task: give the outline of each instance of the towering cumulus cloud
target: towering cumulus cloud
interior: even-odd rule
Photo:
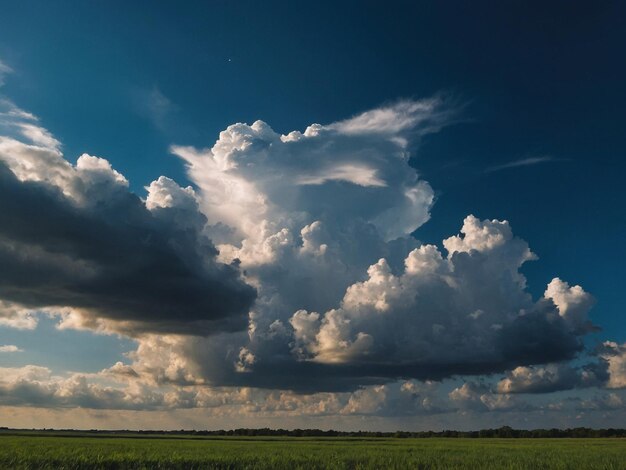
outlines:
[[[582,337],[594,328],[587,317],[594,300],[583,288],[554,277],[538,300],[529,294],[521,266],[536,257],[525,241],[515,236],[509,222],[465,217],[459,232],[436,245],[421,244],[412,234],[429,219],[435,193],[410,162],[409,148],[451,122],[455,112],[443,96],[421,101],[401,101],[342,121],[281,135],[264,122],[230,125],[208,149],[172,145],[171,151],[185,162],[192,186],[183,187],[163,176],[148,185],[145,201],[129,191],[127,180],[104,159],[82,154],[74,166],[62,157],[59,144],[32,116],[5,102],[0,158],[0,323],[19,328],[33,328],[40,311],[58,317],[60,327],[112,332],[134,338],[138,345],[129,364],[119,363],[97,374],[97,379],[129,385],[124,392],[107,392],[87,383],[88,377],[62,378],[40,368],[35,390],[59,405],[75,403],[61,391],[82,389],[101,406],[129,408],[146,389],[163,388],[145,407],[192,407],[215,401],[227,404],[266,401],[268,407],[300,407],[320,412],[358,414],[403,409],[432,413],[478,403],[480,409],[509,409],[518,405],[512,393],[539,393],[578,387],[623,387],[623,346],[607,342],[596,354],[597,362],[581,367],[565,365],[583,350]],[[433,382],[452,377],[506,374],[496,386],[469,382],[450,393],[448,406],[435,397]],[[33,370],[15,369],[5,390],[14,390]]]
[[[138,364],[150,357],[151,372],[163,377],[170,361],[157,365],[153,358],[173,355],[186,372],[174,377],[220,384],[286,388],[307,391],[352,389],[364,384],[377,384],[400,378],[439,379],[459,374],[488,374],[526,365],[570,359],[583,348],[579,337],[591,328],[585,316],[593,300],[580,286],[571,287],[557,278],[549,285],[544,297],[535,302],[526,290],[526,281],[518,268],[535,257],[524,241],[515,237],[507,221],[483,221],[467,216],[459,235],[443,240],[444,253],[436,246],[420,244],[411,234],[428,220],[434,192],[409,163],[408,145],[449,122],[453,113],[443,98],[421,101],[404,101],[328,125],[311,125],[302,133],[277,134],[264,122],[231,125],[209,150],[175,146],[171,150],[187,163],[189,177],[199,189],[200,206],[209,221],[205,232],[216,242],[221,262],[238,264],[258,293],[246,334],[226,335],[206,341],[146,339],[135,356]]]

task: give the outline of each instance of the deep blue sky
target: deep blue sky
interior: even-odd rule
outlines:
[[[277,131],[303,130],[309,123],[334,121],[401,97],[425,97],[441,91],[453,94],[464,106],[460,122],[423,142],[414,163],[439,194],[432,220],[417,232],[418,238],[432,242],[457,232],[465,215],[472,213],[482,218],[506,218],[541,258],[524,269],[537,296],[553,275],[583,286],[599,300],[591,316],[613,340],[626,341],[623,293],[626,287],[626,222],[623,178],[626,171],[623,111],[626,107],[626,84],[624,7],[616,2],[346,2],[153,2],[1,2],[0,7],[0,58],[15,70],[3,91],[21,107],[34,112],[64,145],[64,152],[72,159],[84,152],[105,157],[130,180],[136,191],[163,173],[185,183],[183,164],[167,152],[171,143],[211,147],[219,132],[232,122],[265,120]],[[157,90],[171,102],[167,116],[151,121],[142,102]],[[488,168],[533,157],[551,157],[553,161],[485,173]]]

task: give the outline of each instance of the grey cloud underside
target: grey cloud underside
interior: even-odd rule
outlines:
[[[127,322],[128,333],[145,331],[205,335],[217,331],[246,329],[248,310],[255,298],[255,290],[243,282],[236,267],[216,262],[217,249],[199,231],[172,223],[175,209],[163,208],[161,216],[148,211],[142,201],[122,187],[109,197],[86,207],[75,204],[54,187],[31,181],[19,181],[4,164],[0,162],[0,266],[0,298],[32,308],[57,306],[78,308],[87,315]]]
[[[180,355],[171,359],[178,364],[183,357],[187,371],[213,385],[244,386],[291,390],[303,393],[326,391],[350,391],[365,385],[382,384],[399,379],[440,380],[455,376],[473,376],[498,373],[533,364],[544,364],[572,359],[583,350],[582,337],[589,328],[585,313],[591,302],[590,296],[577,286],[571,287],[557,278],[551,282],[542,298],[535,302],[526,291],[525,280],[517,270],[524,261],[533,257],[525,242],[511,235],[508,224],[496,221],[482,221],[468,216],[463,227],[464,237],[452,237],[443,242],[453,252],[446,260],[432,244],[412,250],[404,266],[392,272],[383,259],[368,269],[369,278],[351,285],[337,308],[331,308],[323,315],[300,310],[293,315],[288,326],[277,320],[274,312],[260,307],[249,335],[213,337],[210,344],[196,339],[173,345]],[[186,383],[190,380],[182,374],[169,375],[152,370],[166,382]],[[172,343],[163,346],[154,343],[152,355],[171,354]],[[143,359],[155,364],[141,349],[136,358],[140,367]],[[309,296],[301,296],[295,300],[306,303]],[[367,338],[362,348],[355,348],[363,338]],[[232,365],[244,362],[239,370]],[[268,321],[263,315],[272,315]]]
[[[580,339],[564,330],[563,321],[557,316],[537,312],[519,318],[490,338],[485,337],[483,341],[493,341],[494,351],[493,357],[474,358],[468,350],[467,357],[443,358],[432,358],[422,361],[408,357],[402,362],[392,360],[393,352],[389,351],[390,360],[368,361],[355,361],[345,364],[326,364],[309,361],[295,360],[286,348],[281,353],[274,349],[271,356],[260,354],[257,361],[249,371],[239,373],[233,370],[228,361],[213,369],[204,369],[203,373],[213,385],[230,386],[242,386],[290,390],[302,393],[352,391],[362,386],[381,384],[400,379],[434,380],[438,381],[457,376],[475,376],[501,373],[519,366],[573,359],[584,348]],[[201,365],[210,362],[215,365],[216,359],[204,354],[191,346],[187,353]]]

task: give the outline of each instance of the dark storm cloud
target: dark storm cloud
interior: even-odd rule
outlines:
[[[84,188],[84,195],[91,204],[80,205],[63,195],[58,188],[43,183],[19,180],[4,163],[0,164],[0,299],[32,308],[51,307],[70,307],[78,309],[85,315],[125,322],[131,333],[145,331],[206,335],[216,331],[245,329],[247,322],[247,313],[255,297],[255,290],[244,283],[237,268],[216,262],[217,250],[197,227],[177,223],[177,208],[159,208],[150,212],[139,198],[123,187],[105,192],[95,183]]]

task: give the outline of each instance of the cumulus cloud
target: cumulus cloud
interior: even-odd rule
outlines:
[[[234,124],[221,133],[217,142],[209,149],[174,146],[171,150],[187,163],[190,178],[200,189],[203,211],[212,223],[227,224],[250,243],[257,242],[259,227],[263,226],[274,234],[284,229],[291,231],[318,220],[334,228],[357,220],[374,225],[384,239],[388,240],[407,235],[428,220],[434,194],[428,183],[419,179],[417,173],[408,163],[407,141],[403,136],[410,131],[417,136],[433,131],[425,122],[436,122],[439,127],[445,125],[443,116],[450,111],[443,99],[423,101],[404,101],[392,106],[365,113],[350,120],[327,125],[312,124],[303,133],[294,131],[286,135],[277,134],[267,123],[257,121],[251,125]]]
[[[608,388],[626,388],[626,343],[620,344],[610,341],[605,341],[598,349],[597,354],[607,363],[607,367],[609,378],[607,385]]]
[[[460,410],[501,411],[528,409],[515,393],[560,389],[593,379],[552,364],[574,358],[582,349],[582,337],[593,328],[587,316],[594,299],[581,287],[554,277],[539,300],[531,296],[520,268],[536,256],[506,221],[465,218],[459,233],[435,245],[422,244],[412,234],[429,219],[435,192],[409,161],[416,142],[450,123],[456,111],[444,97],[423,100],[405,100],[340,121],[282,135],[262,121],[230,125],[210,148],[173,146],[171,151],[185,162],[191,186],[183,187],[164,175],[146,186],[145,201],[129,191],[129,182],[104,159],[84,153],[73,165],[63,157],[60,143],[39,125],[36,118],[7,102],[3,110],[5,136],[0,138],[0,263],[0,324],[33,329],[38,311],[60,318],[58,327],[110,332],[135,337],[138,348],[128,354],[129,364],[119,362],[95,374],[53,375],[46,369],[9,370],[0,388],[1,403],[127,409],[213,407],[255,413],[370,415],[428,414]],[[434,382],[452,377],[500,373],[510,371],[497,388],[471,381],[442,398]],[[620,386],[620,345],[606,345],[594,381]],[[601,375],[605,364],[612,378]]]
[[[512,395],[494,393],[486,384],[469,381],[451,391],[448,396],[452,404],[461,410],[469,410],[478,412],[493,411],[512,411],[529,410],[533,407],[528,403]]]
[[[583,365],[576,366],[568,363],[550,364],[542,366],[518,367],[511,371],[498,383],[497,388],[500,393],[546,393],[577,388],[585,388],[596,387],[614,389],[626,388],[626,345],[613,342],[605,341],[590,355],[597,360]],[[580,305],[580,299],[586,297],[573,287],[571,292],[564,297],[574,298],[574,306]]]
[[[218,251],[202,231],[207,219],[200,213],[192,189],[178,187],[172,180],[161,178],[150,185],[146,203],[129,191],[127,180],[104,159],[83,154],[74,166],[64,159],[56,144],[40,134],[26,134],[26,142],[10,137],[0,137],[0,258],[3,269],[0,275],[0,319],[4,325],[32,328],[32,312],[57,310],[65,318],[64,325],[105,328],[131,334],[147,331],[190,333],[204,335],[224,330],[246,329],[248,310],[255,297],[255,290],[243,282],[237,266],[220,263],[216,259]]]
[[[180,350],[195,379],[238,383],[243,380],[232,368],[244,372],[257,367],[256,356],[284,356],[294,367],[290,344],[290,317],[299,309],[329,309],[340,300],[347,286],[362,278],[369,264],[382,256],[399,266],[409,250],[420,244],[408,234],[428,219],[434,196],[431,188],[408,163],[407,138],[416,139],[443,124],[445,114],[451,112],[442,98],[423,102],[401,102],[388,108],[373,120],[381,124],[385,117],[393,121],[378,131],[370,131],[366,125],[347,122],[327,125],[312,125],[303,133],[295,131],[281,136],[260,120],[251,125],[235,124],[224,131],[211,150],[177,146],[171,149],[187,162],[190,178],[198,189],[196,199],[208,221],[203,233],[215,242],[221,263],[239,265],[248,281],[260,293],[250,313],[248,334],[214,338],[210,345],[201,341],[171,338],[176,345],[165,346],[166,351]],[[167,181],[163,178],[149,186],[148,208],[161,204],[160,188]],[[176,193],[187,200],[191,187]],[[158,346],[146,338],[146,351]],[[170,369],[166,360],[162,370]]]
[[[544,294],[544,297],[552,300],[557,307],[562,318],[574,329],[586,329],[590,331],[595,328],[587,320],[587,314],[595,302],[592,296],[588,293],[584,291],[582,287],[577,285],[570,287],[568,283],[555,277],[548,285]]]
[[[167,382],[208,383],[294,389],[302,391],[341,390],[408,377],[425,380],[460,375],[488,374],[520,366],[509,380],[507,392],[521,392],[519,382],[528,365],[571,359],[583,348],[579,337],[587,331],[587,315],[576,310],[584,303],[591,308],[588,294],[557,279],[553,280],[546,296],[535,302],[526,291],[526,281],[518,268],[534,256],[524,241],[514,236],[507,222],[479,220],[471,216],[466,219],[460,235],[448,238],[442,243],[450,250],[445,258],[436,246],[424,245],[411,251],[404,261],[404,269],[395,274],[386,260],[381,259],[367,270],[367,279],[348,286],[337,307],[321,313],[299,309],[284,322],[282,291],[272,291],[272,297],[263,303],[267,279],[260,276],[261,295],[251,317],[248,335],[213,337],[210,345],[201,340],[153,337],[143,340],[134,357],[138,366],[148,364],[152,374]],[[316,228],[308,228],[298,250],[313,250],[319,257],[328,250],[307,237]],[[602,369],[574,373],[582,384],[602,383]],[[556,304],[552,297],[555,285],[559,287]],[[523,391],[539,391],[540,386],[535,385]],[[494,405],[502,398],[493,397]]]
[[[401,382],[364,388],[351,393],[318,393],[304,395],[286,391],[254,389],[247,387],[166,386],[161,388],[145,380],[131,367],[120,362],[110,368],[94,374],[84,374],[70,373],[56,376],[48,368],[31,365],[13,368],[0,368],[0,406],[34,406],[67,408],[80,407],[94,409],[125,410],[166,410],[192,408],[214,410],[215,414],[253,416],[289,416],[362,415],[375,416],[420,415],[440,413],[452,410],[435,396],[436,385],[432,383]]]
[[[568,364],[549,364],[545,366],[518,367],[506,374],[508,375],[497,384],[498,393],[546,393],[577,388],[584,388],[605,385],[609,377],[605,361],[598,363],[593,363],[580,367],[574,367]]]
[[[590,306],[587,294],[556,279],[549,285],[562,287],[562,295],[554,302],[551,288],[545,297],[535,303],[526,291],[526,280],[519,270],[523,263],[534,258],[526,243],[513,235],[508,222],[479,220],[469,215],[461,229],[462,235],[450,237],[443,242],[449,253],[445,257],[434,245],[424,245],[411,251],[405,259],[403,271],[396,274],[384,257],[367,269],[367,279],[348,286],[339,305],[323,314],[298,310],[290,320],[294,339],[292,352],[302,360],[341,367],[369,376],[396,377],[407,376],[424,379],[437,379],[456,374],[491,373],[506,369],[513,364],[528,364],[572,358],[581,348],[579,333],[587,321],[586,312]]]
[[[23,352],[23,350],[14,345],[0,345],[0,353],[6,353]]]
[[[148,196],[145,202],[129,191],[127,180],[104,159],[86,154],[81,155],[74,166],[63,157],[60,142],[41,126],[37,117],[21,109],[8,99],[0,98],[0,262],[3,267],[0,277],[0,325],[31,330],[37,325],[37,312],[60,315],[62,328],[87,328],[133,335],[148,331],[172,332],[204,335],[225,330],[246,329],[248,311],[256,292],[242,280],[237,266],[218,262],[216,247],[203,232],[207,220],[199,210],[195,194],[191,188],[182,188],[168,178],[162,177],[148,186]]]
[[[0,326],[8,327],[16,329],[31,330],[37,326],[38,322],[36,312],[17,304],[0,300]]]
[[[80,407],[98,409],[149,409],[158,407],[163,401],[163,395],[136,384],[123,389],[118,387],[109,386],[90,382],[86,376],[79,374],[72,374],[68,377],[56,376],[47,368],[29,365],[21,368],[0,368],[0,405],[8,406]]]
[[[423,245],[410,234],[427,220],[435,197],[432,189],[408,162],[411,143],[446,125],[454,114],[448,103],[440,97],[428,100],[399,102],[335,123],[309,126],[305,131],[280,135],[263,121],[229,126],[210,149],[175,146],[171,150],[186,162],[189,177],[197,189],[194,198],[208,221],[203,232],[216,243],[219,262],[237,264],[259,294],[249,313],[248,332],[226,333],[210,339],[144,337],[133,357],[135,368],[148,368],[157,381],[167,382],[294,389],[307,392],[348,390],[370,385],[380,385],[401,378],[436,380],[456,375],[490,374],[522,367],[571,359],[582,350],[581,337],[592,328],[587,315],[594,301],[588,293],[555,277],[537,301],[527,291],[525,277],[518,271],[525,262],[536,259],[525,241],[515,237],[508,222],[467,217],[459,234],[442,241],[445,252],[435,245]],[[156,186],[147,201],[150,206],[160,199]],[[177,197],[189,199],[192,188],[180,189]]]

